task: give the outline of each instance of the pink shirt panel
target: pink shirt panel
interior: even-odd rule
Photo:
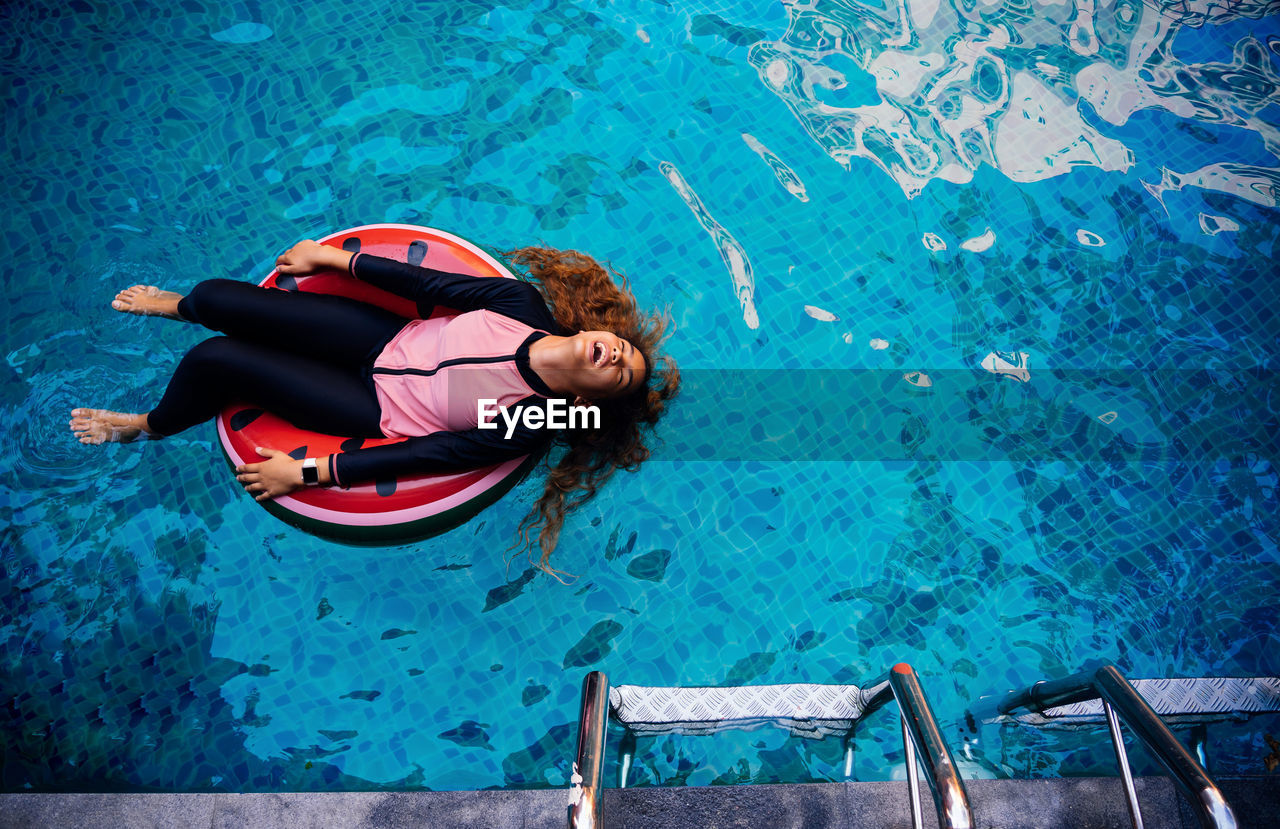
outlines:
[[[537,329],[489,310],[477,310],[453,317],[411,321],[388,343],[374,363],[373,379],[382,413],[381,430],[389,437],[415,437],[439,431],[466,431],[477,427],[477,401],[484,398],[497,400],[498,405],[512,406],[535,392],[522,376],[514,358],[518,347]],[[469,362],[493,357],[511,357],[497,362]],[[450,360],[470,361],[440,367]],[[411,373],[388,373],[408,369]],[[500,417],[496,418],[500,428],[504,428]],[[427,376],[416,372],[434,372]]]

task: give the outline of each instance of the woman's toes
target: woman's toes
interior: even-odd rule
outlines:
[[[77,408],[72,410],[72,419],[68,422],[75,438],[83,444],[101,444],[106,440],[107,425],[101,417],[102,411],[84,408]]]
[[[111,303],[111,307],[118,311],[143,316],[158,316],[173,319],[180,319],[177,310],[176,303],[182,298],[180,294],[162,290],[156,286],[144,285],[136,285],[119,292]]]
[[[122,311],[145,311],[145,309],[137,307],[147,298],[159,295],[159,289],[153,286],[135,285],[119,291],[111,304],[114,309]]]

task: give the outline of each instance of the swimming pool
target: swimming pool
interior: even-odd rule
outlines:
[[[1264,6],[1121,2],[1093,6],[911,2],[904,7],[856,3],[581,3],[312,5],[19,3],[0,9],[5,117],[5,304],[0,391],[4,789],[266,790],[564,785],[582,674],[600,668],[618,682],[653,684],[870,680],[898,660],[913,663],[950,738],[962,736],[964,709],[979,696],[1110,660],[1134,676],[1274,674],[1278,623],[1276,391],[1277,20]],[[537,490],[530,480],[459,531],[413,546],[368,551],[322,542],[278,523],[239,492],[216,452],[212,426],[144,446],[79,447],[65,429],[73,405],[145,409],[197,331],[109,310],[116,289],[142,281],[182,290],[208,274],[260,278],[291,241],[377,220],[436,225],[503,249],[537,241],[585,248],[629,275],[643,304],[669,306],[686,387],[657,460],[618,478],[568,522],[554,563],[579,577],[566,587],[508,558],[514,527]],[[661,741],[637,762],[643,782],[799,781],[835,777],[839,749],[756,731],[716,743]],[[1012,760],[985,742],[984,773],[1034,775],[1089,770],[1088,760]],[[1218,767],[1257,771],[1259,734],[1218,757]],[[858,763],[862,779],[892,774],[871,756]]]

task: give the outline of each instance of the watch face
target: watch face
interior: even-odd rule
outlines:
[[[302,476],[305,485],[316,485],[319,481],[318,469],[316,463],[313,459],[307,459],[304,463],[302,469]]]

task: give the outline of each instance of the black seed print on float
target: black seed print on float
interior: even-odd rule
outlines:
[[[424,240],[413,240],[410,244],[407,251],[407,263],[416,267],[422,265],[428,250],[428,243]],[[429,318],[434,309],[434,305],[419,300],[416,304],[418,317],[425,319]]]
[[[414,266],[420,266],[424,260],[428,249],[428,243],[422,240],[415,240],[409,244],[407,255],[407,263]]]
[[[233,431],[239,431],[246,427],[262,415],[264,410],[253,408],[248,408],[237,412],[230,418],[230,425]]]

